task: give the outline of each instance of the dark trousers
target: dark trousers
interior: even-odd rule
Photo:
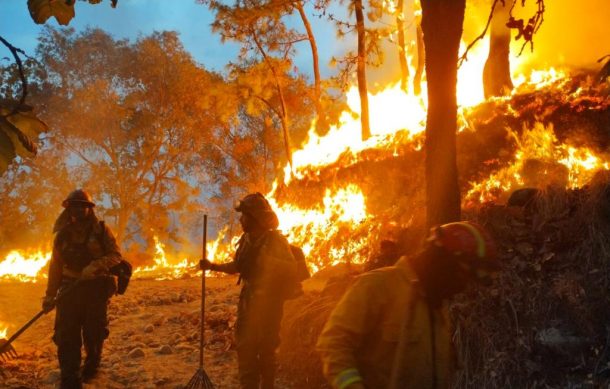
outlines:
[[[76,389],[81,388],[80,366],[81,362],[81,347],[84,343],[86,354],[84,368],[93,371],[97,369],[101,361],[103,343],[109,333],[108,329],[107,310],[109,297],[112,295],[113,279],[109,277],[82,281],[73,289],[67,292],[60,300],[57,305],[55,324],[55,333],[53,339],[57,346],[59,363],[61,372],[61,389]],[[69,282],[62,284],[59,294],[65,289]]]
[[[274,389],[276,362],[276,350],[280,342],[279,334],[283,310],[283,300],[273,296],[250,296],[243,289],[240,297],[236,327],[236,341],[238,360],[239,379],[242,389]]]

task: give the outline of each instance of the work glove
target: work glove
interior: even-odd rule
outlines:
[[[102,270],[96,261],[93,261],[83,269],[81,273],[81,278],[84,279],[92,279],[96,277],[98,273]]]
[[[213,270],[214,264],[207,259],[205,258],[199,261],[199,266],[201,270]]]
[[[47,313],[53,310],[56,304],[55,302],[55,298],[52,296],[45,296],[43,299],[42,306],[42,310],[46,313]]]

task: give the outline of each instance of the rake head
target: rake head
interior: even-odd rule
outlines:
[[[14,358],[18,356],[16,351],[11,344],[7,344],[7,339],[2,338],[4,339],[0,339],[0,361],[6,361]]]
[[[214,385],[209,378],[206,372],[200,367],[198,370],[188,383],[186,384],[185,389],[215,389]]]

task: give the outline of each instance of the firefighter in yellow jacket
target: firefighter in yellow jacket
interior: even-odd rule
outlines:
[[[318,340],[317,348],[322,358],[325,375],[335,389],[434,388],[449,388],[455,360],[451,338],[451,324],[448,316],[447,299],[464,290],[470,282],[476,279],[485,280],[497,267],[493,242],[479,226],[465,221],[443,225],[432,229],[424,249],[411,257],[402,257],[395,266],[383,268],[363,274],[346,293],[331,314]]]
[[[81,380],[87,381],[95,377],[101,361],[103,342],[108,337],[107,303],[116,290],[114,277],[110,273],[110,268],[121,262],[121,255],[114,236],[108,227],[96,217],[93,211],[94,204],[90,195],[81,189],[71,192],[63,202],[64,210],[57,220],[54,227],[55,236],[46,292],[42,305],[44,310],[48,312],[54,308],[56,296],[64,294],[57,304],[53,341],[56,343],[61,375],[60,389],[78,389],[82,387]],[[81,346],[84,342],[86,354],[84,365],[81,372]]]
[[[280,341],[279,334],[284,302],[294,291],[297,274],[297,266],[288,241],[277,229],[279,223],[276,215],[262,194],[254,193],[243,198],[235,209],[241,213],[240,221],[244,234],[240,238],[234,260],[224,264],[214,264],[203,258],[201,268],[233,274],[239,273],[242,286],[238,306],[238,315],[236,325],[236,341],[240,384],[243,389],[274,389],[276,364],[275,354]]]

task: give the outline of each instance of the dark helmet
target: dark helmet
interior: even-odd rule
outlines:
[[[255,193],[246,195],[243,199],[239,201],[235,207],[236,211],[248,214],[250,215],[266,228],[270,228],[274,229],[278,227],[279,223],[277,216],[267,200],[261,193],[257,192]]]
[[[457,222],[446,224],[432,228],[427,241],[434,246],[442,248],[445,253],[456,258],[461,265],[477,278],[485,278],[499,269],[499,265],[496,260],[496,247],[494,242],[483,228],[474,223],[468,222]]]
[[[95,207],[95,203],[93,201],[92,197],[85,191],[81,189],[77,189],[70,193],[67,197],[62,203],[62,207],[66,208],[73,204],[83,204],[89,207]]]

